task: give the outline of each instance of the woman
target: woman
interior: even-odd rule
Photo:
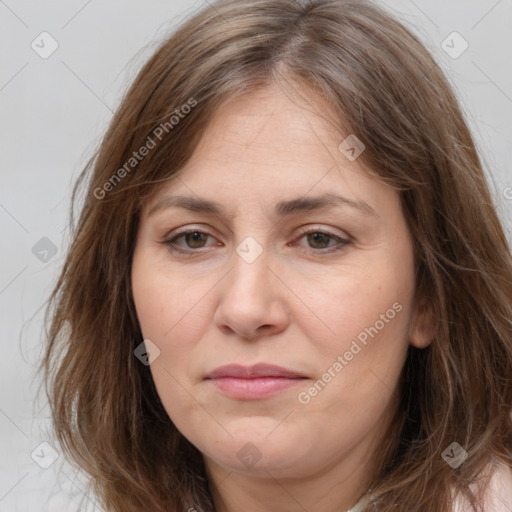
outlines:
[[[287,0],[228,0],[212,5],[186,23],[160,47],[139,74],[116,113],[95,160],[81,175],[89,178],[86,196],[64,268],[51,298],[47,352],[43,362],[58,440],[71,458],[91,476],[91,486],[107,511],[371,511],[512,510],[512,422],[511,254],[492,203],[474,143],[446,78],[420,42],[407,29],[371,3],[352,0],[321,0],[300,3]]]

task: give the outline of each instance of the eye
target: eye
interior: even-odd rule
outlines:
[[[171,251],[187,252],[205,248],[208,237],[213,238],[208,234],[201,231],[192,229],[193,230],[185,230],[175,234],[170,238],[168,238],[161,243],[165,244]],[[178,242],[181,238],[186,246],[178,243]],[[221,245],[218,241],[216,245]]]
[[[337,235],[316,229],[302,233],[299,240],[306,238],[309,248],[316,250],[312,252],[332,252],[344,249],[346,246],[350,245],[351,241],[349,238],[343,238]]]
[[[196,252],[199,253],[210,245],[222,246],[222,243],[207,244],[208,238],[213,238],[213,236],[201,231],[197,229],[189,229],[175,233],[161,242],[168,247],[171,252],[190,253]],[[306,239],[309,247],[314,254],[329,253],[342,250],[353,242],[348,238],[343,238],[335,234],[317,229],[310,230],[302,233],[298,240]],[[295,242],[289,245],[302,245]]]

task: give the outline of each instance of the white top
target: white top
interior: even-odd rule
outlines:
[[[512,468],[500,463],[488,469],[493,473],[485,495],[484,508],[485,512],[512,512]],[[454,512],[470,512],[473,510],[469,503],[464,499],[460,497],[455,503]]]
[[[485,497],[484,508],[485,512],[512,512],[512,469],[502,464],[498,464],[494,469],[494,473],[489,484]],[[455,501],[453,512],[472,512],[473,510],[467,500],[460,496]],[[369,501],[369,496],[364,496],[358,503],[346,512],[361,512],[363,508]]]
[[[358,512],[362,511],[363,507],[368,503],[369,499],[367,496],[365,496],[353,507],[349,510],[346,512]]]

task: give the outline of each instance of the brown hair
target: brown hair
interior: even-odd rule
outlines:
[[[218,2],[197,14],[161,45],[140,72],[119,107],[97,153],[78,180],[72,199],[88,177],[87,188],[71,247],[47,309],[48,344],[42,365],[58,441],[71,459],[90,475],[91,487],[109,512],[214,510],[200,453],[176,430],[159,400],[148,368],[135,359],[133,350],[143,341],[131,294],[130,271],[141,206],[158,187],[173,178],[191,155],[210,120],[222,103],[238,94],[276,81],[288,89],[294,83],[310,86],[332,107],[330,118],[342,133],[354,133],[367,147],[360,160],[381,180],[400,191],[403,211],[415,243],[418,300],[426,301],[435,321],[434,341],[424,351],[410,347],[400,386],[400,403],[371,484],[375,511],[449,511],[453,489],[475,499],[468,487],[494,458],[512,466],[512,378],[512,268],[510,250],[496,214],[475,147],[456,99],[443,73],[419,40],[387,13],[366,0],[229,0]],[[454,440],[468,451],[468,459],[455,470],[444,461],[441,454]],[[148,137],[156,144],[145,157],[132,162],[133,152],[150,143]]]

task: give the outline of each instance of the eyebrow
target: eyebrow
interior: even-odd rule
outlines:
[[[294,199],[278,202],[275,207],[276,216],[285,217],[294,214],[307,211],[312,211],[334,206],[346,206],[354,208],[370,216],[374,216],[379,217],[376,211],[364,201],[354,200],[332,193],[326,193],[326,194],[314,197],[301,197]],[[158,211],[172,207],[180,207],[191,211],[215,215],[221,217],[227,217],[226,213],[222,205],[215,201],[195,197],[177,196],[166,196],[159,200],[148,212],[148,217],[154,214]]]

